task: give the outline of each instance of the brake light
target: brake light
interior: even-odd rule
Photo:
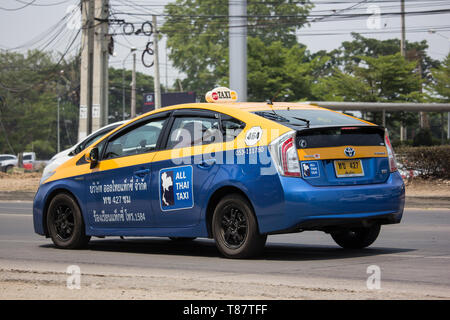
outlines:
[[[387,129],[385,129],[385,144],[387,149],[389,160],[390,172],[394,172],[397,171],[396,159],[394,151],[389,138],[389,134]]]
[[[295,143],[295,131],[290,131],[273,141],[269,146],[269,150],[276,167],[279,173],[284,176],[299,177],[301,176],[300,171],[300,166]]]

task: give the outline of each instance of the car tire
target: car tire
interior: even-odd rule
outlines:
[[[79,207],[75,200],[69,195],[65,193],[60,193],[51,200],[47,213],[47,224],[48,232],[55,246],[59,248],[68,249],[77,249],[86,247],[91,237],[85,234],[85,226],[81,212]]]
[[[377,238],[379,234],[381,229],[380,225],[377,224],[370,227],[366,227],[356,228],[347,229],[332,233],[331,235],[333,239],[337,244],[343,248],[348,249],[361,249],[370,246]]]
[[[15,166],[9,165],[5,167],[4,170],[5,173],[11,173],[14,167]]]
[[[249,258],[260,254],[263,250],[268,236],[259,234],[257,222],[254,212],[249,202],[243,197],[237,194],[233,194],[225,197],[219,201],[214,211],[212,222],[212,231],[215,242],[218,249],[226,258]]]
[[[196,239],[196,237],[169,237],[170,240],[177,242],[187,242],[192,241]]]

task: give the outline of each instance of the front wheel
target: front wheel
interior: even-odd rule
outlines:
[[[340,246],[347,249],[361,249],[370,246],[377,238],[380,232],[381,227],[377,224],[370,227],[353,228],[349,229],[342,230],[331,234],[334,241]]]
[[[218,249],[226,258],[246,258],[260,254],[263,251],[267,237],[266,235],[260,235],[258,231],[257,221],[252,208],[248,201],[238,194],[233,194],[225,197],[219,202],[215,209],[212,224],[212,232]]]
[[[61,193],[54,197],[50,203],[47,214],[47,224],[49,235],[57,248],[72,249],[82,248],[86,246],[90,239],[90,237],[85,235],[85,227],[80,209],[74,199],[69,194]]]

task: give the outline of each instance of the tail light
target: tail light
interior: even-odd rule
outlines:
[[[284,134],[272,142],[269,146],[269,150],[275,165],[279,173],[284,176],[299,177],[301,176],[300,171],[300,167],[295,140],[295,131],[291,131],[285,134]]]
[[[389,160],[390,172],[394,172],[397,171],[397,167],[395,155],[394,151],[389,138],[389,134],[387,129],[385,129],[385,144],[387,149]]]

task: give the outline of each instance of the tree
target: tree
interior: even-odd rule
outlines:
[[[289,47],[285,45],[280,41],[273,42],[267,46],[261,39],[253,37],[248,37],[248,92],[249,100],[258,101],[266,101],[276,97],[275,101],[295,101],[311,98],[311,87],[313,82],[319,77],[318,70],[322,70],[322,66],[328,59],[328,57],[320,57],[312,58],[305,46],[298,44]],[[221,84],[228,85],[228,77],[223,77]]]
[[[415,62],[408,62],[398,53],[396,54],[376,57],[362,56],[358,56],[359,63],[350,65],[343,71],[336,67],[332,74],[319,80],[314,86],[313,92],[319,99],[349,101],[382,102],[392,102],[409,101],[418,102],[420,98],[421,78],[415,71],[416,67]]]
[[[109,68],[109,123],[122,120],[123,100],[123,84],[125,87],[125,119],[130,118],[131,92],[132,70],[125,70],[124,75],[123,73],[123,69],[119,69]],[[153,77],[136,71],[136,104],[137,114],[142,113],[143,97],[143,93],[154,92],[154,86]],[[123,82],[123,75],[126,77]],[[161,90],[165,90],[163,86]]]
[[[344,71],[336,66],[331,74],[318,80],[312,87],[312,92],[319,100],[336,101],[373,102],[420,102],[424,99],[421,90],[421,80],[420,76],[417,72],[415,62],[409,62],[398,53],[393,55],[380,56],[376,57],[358,56],[359,64],[354,63],[348,66]],[[389,127],[397,128],[400,124],[409,125],[417,123],[416,114],[403,112],[398,112],[387,114],[387,123]],[[381,114],[375,114],[373,121],[381,124]]]
[[[16,153],[28,151],[35,151],[40,158],[49,158],[56,152],[57,144],[56,133],[57,121],[57,105],[58,97],[61,97],[60,111],[61,129],[61,146],[65,148],[73,144],[76,140],[78,126],[79,84],[79,60],[75,58],[64,60],[49,53],[34,50],[25,54],[5,52],[0,52],[0,94],[2,101],[0,108],[1,125],[0,136],[0,153]]]
[[[367,38],[357,33],[352,33],[353,41],[346,41],[342,43],[339,49],[333,50],[330,54],[333,58],[333,63],[342,67],[347,68],[354,64],[358,64],[361,60],[361,57],[371,57],[376,58],[381,56],[393,55],[400,52],[400,39],[394,39],[380,40],[371,38]],[[426,78],[432,68],[435,68],[439,66],[439,61],[433,59],[427,55],[426,51],[428,47],[426,40],[419,42],[412,42],[406,41],[406,57],[408,61],[415,61],[420,64],[420,69],[422,72],[422,78]]]
[[[450,52],[446,57],[442,63],[440,67],[432,69],[431,73],[434,81],[430,86],[431,90],[438,95],[437,100],[441,102],[450,102]]]
[[[182,82],[184,88],[191,91],[204,92],[218,84],[218,80],[228,76],[228,2],[224,0],[177,0],[165,7],[166,20],[160,31],[168,36],[167,44],[170,49],[170,58],[175,66],[187,76]],[[258,38],[266,45],[270,46],[274,40],[279,41],[288,47],[296,44],[295,31],[306,23],[306,17],[312,6],[309,0],[298,2],[292,2],[288,0],[249,0],[247,9],[248,15],[248,36]]]

